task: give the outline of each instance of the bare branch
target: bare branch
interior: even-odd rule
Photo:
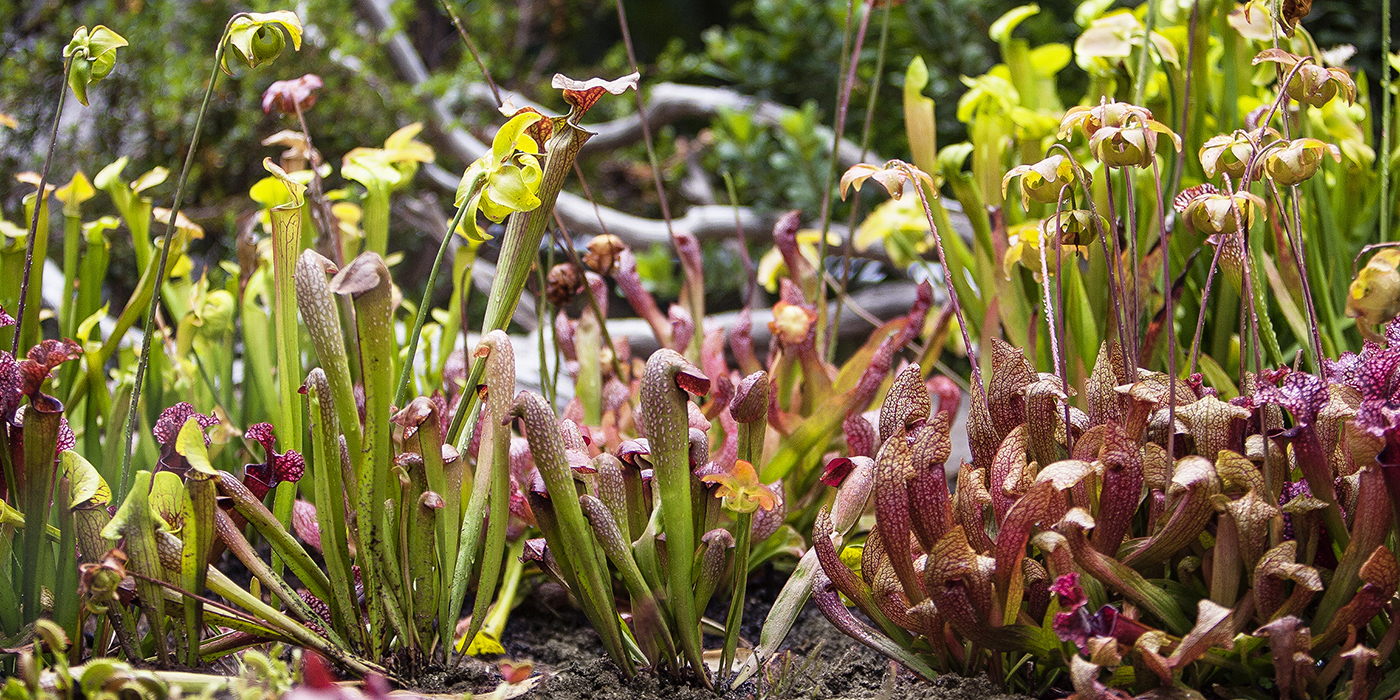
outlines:
[[[663,83],[650,88],[646,107],[649,123],[658,126],[689,118],[713,117],[725,109],[752,110],[760,123],[775,124],[794,109],[722,88]],[[592,202],[566,191],[560,193],[555,207],[564,223],[579,236],[601,234],[605,228],[633,248],[645,249],[655,244],[670,245],[670,235],[663,221],[634,216],[600,204],[596,213]],[[462,164],[469,163],[487,153],[489,147],[457,124],[448,100],[424,96],[424,104],[429,110],[428,126],[446,152]],[[723,205],[690,206],[685,215],[672,220],[676,234],[688,233],[703,241],[735,236],[734,209]],[[404,81],[417,88],[430,78],[423,60],[402,31],[394,31],[384,41],[388,57]],[[637,114],[612,121],[587,127],[597,133],[585,146],[585,152],[611,150],[641,140],[641,122]],[[747,237],[766,241],[777,216],[741,206],[738,219]],[[382,33],[394,26],[387,0],[357,0],[358,7],[377,32]],[[448,192],[455,191],[460,177],[431,163],[420,170],[435,184]],[[945,201],[956,232],[969,242],[972,238],[971,224],[954,201]],[[860,161],[860,145],[843,140],[837,152],[843,168]],[[495,103],[485,83],[469,86],[465,97]],[[502,90],[502,97],[521,107],[534,104],[518,93]],[[869,154],[868,161],[883,162],[877,155]],[[874,251],[874,257],[882,257],[881,251]]]

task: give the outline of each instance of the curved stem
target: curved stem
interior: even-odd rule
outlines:
[[[1389,240],[1391,219],[1394,204],[1390,197],[1391,176],[1390,166],[1394,127],[1391,67],[1389,61],[1391,49],[1391,2],[1386,1],[1382,3],[1382,45],[1381,68],[1382,100],[1381,147],[1380,169],[1381,173],[1380,194],[1381,209],[1380,216],[1380,240]]]
[[[50,142],[41,172],[35,204],[26,241],[26,253],[24,270],[11,350],[12,355],[19,355],[19,345],[25,324],[37,229],[41,213],[45,211],[46,188],[52,160],[55,151],[59,127],[68,89],[68,83],[72,67],[72,61],[70,57],[65,62],[63,77],[60,89],[60,98],[55,109],[50,135]]]
[[[935,245],[942,270],[948,298],[958,322],[971,366],[971,372],[974,384],[980,386],[982,385],[980,365],[972,343],[956,290],[952,282],[952,274],[946,258],[940,234],[934,221],[928,194],[919,178],[914,174],[920,172],[914,166],[901,162],[901,167],[906,170],[918,193],[930,230],[933,234]]]
[[[214,57],[213,68],[194,126],[194,131],[176,189],[162,244],[161,253],[157,268],[154,289],[146,318],[129,410],[124,431],[123,454],[120,485],[116,494],[117,503],[124,498],[127,490],[132,454],[132,437],[137,422],[141,395],[155,328],[155,319],[160,305],[162,286],[168,267],[168,260],[173,238],[177,234],[176,223],[183,201],[187,181],[195,155],[202,127],[219,74],[230,27],[239,14],[231,18],[219,40]]]
[[[1205,285],[1202,291],[1202,302],[1200,306],[1190,356],[1190,370],[1188,374],[1193,374],[1197,372],[1199,354],[1208,299],[1209,300],[1215,274],[1218,268],[1220,258],[1223,247],[1226,243],[1222,241],[1216,248],[1207,275]]]

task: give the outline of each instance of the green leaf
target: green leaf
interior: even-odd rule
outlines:
[[[176,473],[169,471],[155,472],[149,495],[151,513],[156,519],[158,529],[163,529],[181,537],[186,513],[184,503],[186,498],[183,480]]]
[[[176,439],[175,451],[184,457],[194,471],[211,476],[216,473],[209,460],[206,447],[204,430],[199,424],[196,418],[191,417],[185,423],[180,430]]]
[[[1074,15],[1075,22],[1081,27],[1086,27],[1106,11],[1117,0],[1083,0],[1076,9]]]
[[[106,190],[113,186],[121,177],[121,173],[129,162],[128,156],[122,156],[112,163],[100,170],[93,179],[93,184],[99,189]]]
[[[920,56],[916,56],[910,63],[906,71],[903,98],[905,125],[906,132],[910,145],[911,156],[915,166],[927,172],[934,172],[937,149],[937,138],[934,101],[921,93],[929,82],[929,74],[925,63]]]
[[[271,208],[280,210],[300,208],[304,202],[304,193],[307,188],[306,184],[298,181],[292,177],[269,157],[265,157],[263,163],[264,169],[271,173],[273,177],[283,185],[290,196],[290,201],[279,204]]]
[[[110,502],[112,494],[110,488],[91,463],[73,450],[66,450],[61,455],[61,465],[62,473],[70,481],[70,509],[91,508],[105,508]]]
[[[342,177],[359,183],[370,189],[392,189],[398,185],[403,178],[402,173],[386,160],[380,157],[376,157],[374,153],[365,153],[347,159],[342,166],[341,173]]]
[[[1052,43],[1036,47],[1029,52],[1029,61],[1038,76],[1045,78],[1053,77],[1066,67],[1073,58],[1073,51],[1068,45],[1061,43]]]
[[[999,43],[1003,43],[1010,39],[1011,32],[1024,20],[1040,12],[1040,7],[1036,2],[1012,9],[1004,14],[992,24],[989,33],[991,38]]]
[[[93,328],[95,328],[102,318],[105,318],[110,307],[110,302],[107,302],[97,311],[80,322],[77,328],[74,339],[81,344],[85,345],[90,335]],[[109,220],[112,217],[102,217]]]
[[[168,179],[169,173],[169,169],[162,167],[156,167],[138,177],[137,179],[130,183],[130,187],[133,193],[139,193],[163,183]]]
[[[65,214],[69,213],[67,205],[75,205],[87,201],[96,195],[96,190],[81,170],[74,174],[69,183],[55,190],[54,196],[65,204]]]

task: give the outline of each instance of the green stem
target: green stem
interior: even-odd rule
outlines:
[[[482,326],[483,336],[493,330],[506,328],[517,306],[526,281],[536,258],[547,223],[551,220],[559,192],[579,151],[592,134],[575,124],[576,114],[572,113],[556,124],[554,134],[548,143],[542,178],[538,194],[541,204],[531,211],[513,213],[509,219],[497,265],[497,275],[493,281]],[[447,441],[458,444],[459,449],[465,448],[465,440],[459,440],[464,419],[475,410],[479,398],[474,393],[470,393],[459,405],[448,433]],[[480,383],[485,368],[483,358],[478,358],[472,365],[466,385],[469,392]]]
[[[381,257],[374,252],[365,252],[337,274],[330,284],[331,293],[352,295],[356,311],[356,328],[360,346],[365,396],[365,430],[359,458],[357,501],[362,572],[369,612],[372,640],[381,639],[384,628],[385,602],[380,589],[398,573],[394,561],[388,556],[389,546],[385,529],[385,503],[392,449],[390,430],[390,389],[392,380],[393,330],[390,274]]]
[[[1143,106],[1148,74],[1151,64],[1151,53],[1153,45],[1151,38],[1155,25],[1158,4],[1157,0],[1146,0],[1147,9],[1144,24],[1144,33],[1142,42],[1137,75],[1135,77],[1133,97],[1134,104]]]
[[[65,61],[63,80],[60,89],[60,98],[55,109],[47,154],[43,165],[36,195],[35,209],[32,214],[28,234],[23,278],[16,317],[18,323],[12,339],[11,354],[18,357],[23,329],[27,328],[26,321],[27,307],[29,303],[31,276],[36,248],[37,232],[41,217],[47,213],[46,200],[46,190],[49,172],[56,146],[59,127],[68,89],[67,87],[72,68],[72,59]],[[37,329],[37,314],[31,320],[33,327]]]
[[[322,540],[322,551],[333,593],[329,602],[339,631],[362,649],[370,648],[354,591],[346,516],[344,482],[340,463],[341,443],[335,401],[323,370],[316,368],[311,371],[306,384],[310,406],[309,414],[316,427],[312,444],[311,482],[315,490],[317,513]]]
[[[1390,163],[1392,156],[1393,133],[1395,126],[1392,114],[1394,98],[1392,91],[1392,81],[1390,64],[1391,44],[1391,0],[1382,0],[1382,42],[1381,61],[1382,109],[1380,169],[1381,173],[1380,198],[1381,207],[1379,240],[1386,241],[1391,240],[1390,231],[1392,213],[1395,206],[1390,196],[1391,179],[1390,174]]]
[[[296,280],[297,303],[322,369],[329,393],[323,395],[321,400],[333,403],[338,419],[338,428],[345,438],[347,452],[351,459],[353,469],[358,469],[363,436],[361,424],[354,393],[354,381],[351,373],[352,361],[348,353],[342,329],[340,308],[327,283],[326,273],[337,270],[332,262],[314,251],[308,250],[302,253],[297,265]]]
[[[76,330],[78,321],[75,312],[77,278],[79,262],[79,248],[82,236],[81,213],[75,199],[72,204],[65,203],[64,212],[64,284],[60,310],[60,336],[65,338],[72,337]],[[75,364],[72,368],[65,368],[65,376],[70,376],[78,370]]]
[[[382,256],[386,254],[390,212],[390,193],[387,187],[377,185],[368,187],[363,206],[363,217],[365,237],[363,251],[374,251]]]
[[[684,375],[689,381],[699,377],[698,370],[673,350],[661,349],[652,354],[647,363],[641,386],[640,409],[646,420],[655,480],[659,487],[660,505],[668,555],[666,584],[680,646],[695,672],[709,686],[702,661],[699,619],[693,600],[692,579],[695,539],[691,497],[692,474],[689,461],[688,395],[678,379]]]
[[[23,431],[24,514],[27,524],[24,530],[20,554],[21,576],[20,600],[23,607],[23,619],[26,624],[39,618],[41,611],[41,587],[45,580],[41,576],[42,562],[53,559],[50,546],[45,539],[57,469],[54,453],[63,407],[57,400],[41,395],[39,401],[31,400],[26,409]]]
[[[863,10],[854,45],[848,59],[844,55],[844,45],[841,83],[826,176],[823,186],[819,248],[816,270],[818,319],[817,342],[819,347],[828,334],[827,303],[827,286],[825,268],[827,249],[827,234],[830,229],[833,184],[836,180],[839,148],[843,138],[851,96],[869,23],[875,4],[862,2],[861,6]],[[857,3],[851,2],[848,6],[846,21],[846,41],[849,42],[851,14]]]
[[[271,212],[273,231],[274,312],[276,333],[277,369],[281,439],[288,448],[300,452],[302,448],[302,420],[300,395],[301,359],[294,273],[301,241],[303,207],[275,207]],[[288,527],[297,490],[296,482],[282,481],[275,489],[273,514],[284,529]],[[282,564],[278,552],[274,551],[272,565],[274,571],[281,571]]]
[[[218,472],[216,478],[220,493],[232,501],[232,505],[270,544],[274,555],[282,558],[311,593],[324,600],[331,598],[331,585],[328,577],[303,548],[260,501],[235,476],[227,472]]]
[[[169,254],[176,231],[176,221],[183,203],[186,185],[196,152],[202,127],[218,77],[229,31],[236,14],[226,26],[217,46],[210,78],[195,122],[194,131],[178,182],[164,237],[155,280],[163,280],[167,270]],[[159,308],[161,295],[161,285],[155,284],[144,326],[140,355],[135,374],[135,380],[124,433],[121,479],[115,497],[120,502],[126,495],[132,455],[132,439],[138,418],[141,394],[155,331],[155,318]]]
[[[409,380],[412,374],[414,360],[422,330],[425,323],[440,267],[451,242],[466,213],[468,203],[481,192],[485,185],[485,176],[478,176],[460,205],[440,245],[428,278],[417,312],[413,329],[409,337],[409,343],[406,357],[401,370],[393,405],[402,406],[405,402]],[[443,342],[449,342],[446,337]]]
[[[735,552],[732,572],[733,580],[733,592],[725,626],[725,636],[722,650],[719,674],[721,680],[727,678],[731,673],[736,646],[742,621],[748,570],[748,561],[751,547],[752,513],[737,513],[735,524]]]
[[[473,565],[477,544],[481,539],[483,516],[485,520],[485,545],[482,556],[477,593],[467,637],[469,645],[482,627],[486,606],[495,587],[505,546],[506,528],[509,518],[509,460],[510,426],[506,423],[515,391],[513,348],[505,332],[497,330],[487,334],[475,350],[478,357],[485,353],[487,389],[485,431],[481,437],[473,488],[462,521],[455,569],[451,587],[450,605],[443,619],[444,623],[455,622]]]
[[[485,622],[481,629],[481,633],[488,636],[497,642],[503,635],[505,626],[515,605],[515,601],[523,575],[525,566],[522,560],[526,538],[520,537],[512,544],[506,566],[501,588]],[[464,640],[464,649],[470,646],[475,637]]]
[[[533,503],[535,513],[557,562],[612,659],[628,678],[635,674],[635,667],[624,646],[623,633],[614,605],[609,577],[605,567],[599,566],[599,557],[590,526],[583,513],[578,499],[573,473],[566,460],[563,441],[554,412],[540,395],[522,391],[513,404],[511,414],[524,419],[525,433],[548,496]],[[689,601],[689,564],[693,550],[678,534],[675,539],[668,538],[672,561],[683,560],[687,563],[685,585],[671,590],[685,592],[677,597],[682,601]],[[681,515],[689,525],[688,507]],[[698,649],[698,624],[694,629]],[[664,349],[656,354],[674,353]],[[555,521],[552,528],[548,523],[549,518]]]

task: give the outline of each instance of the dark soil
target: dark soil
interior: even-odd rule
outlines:
[[[775,673],[760,684],[752,680],[740,688],[720,695],[685,681],[643,671],[629,681],[605,655],[600,641],[581,612],[571,606],[562,592],[543,586],[513,612],[503,642],[509,659],[533,661],[545,679],[524,698],[560,700],[741,700],[752,698],[890,699],[969,700],[997,699],[1014,700],[1018,697],[1000,694],[985,677],[966,679],[948,675],[930,683],[920,679],[839,632],[811,605],[805,609],[788,637],[790,657],[786,673]],[[756,577],[751,588],[743,631],[745,639],[756,639],[767,610],[786,576],[767,572]],[[494,672],[484,668],[453,679],[452,690],[487,690],[495,683],[480,684],[480,680],[496,677]],[[724,619],[723,605],[707,611],[712,619]],[[720,639],[706,637],[706,647],[719,647]]]

